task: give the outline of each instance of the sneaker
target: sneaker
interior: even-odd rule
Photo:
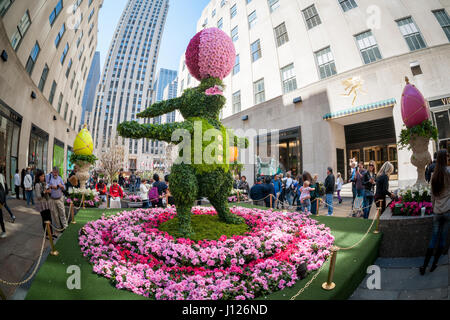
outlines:
[[[0,232],[0,239],[2,239],[6,238],[6,232],[2,232],[1,234]]]
[[[14,215],[11,219],[11,223],[15,223],[16,219],[16,218]]]

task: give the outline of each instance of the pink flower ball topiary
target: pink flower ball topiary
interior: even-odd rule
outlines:
[[[231,38],[221,30],[217,28],[209,28],[201,31],[195,35],[189,44],[186,53],[186,64],[190,73],[199,81],[206,78],[211,77],[223,79],[230,73],[234,65],[236,56],[235,48]]]
[[[407,84],[403,92],[402,99],[402,104],[401,108],[402,116],[404,122],[407,128],[411,128],[415,126],[419,125],[423,122],[430,119],[430,111],[427,103],[421,92],[413,85],[407,80]]]

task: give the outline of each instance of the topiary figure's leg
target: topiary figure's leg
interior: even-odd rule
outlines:
[[[229,224],[239,224],[244,223],[244,219],[235,215],[230,212],[228,205],[228,199],[233,183],[233,178],[230,172],[225,172],[219,169],[210,173],[203,174],[199,179],[201,189],[203,194],[207,196],[210,202],[216,210],[218,214],[220,220],[225,222]]]
[[[184,164],[173,165],[169,179],[170,185],[170,191],[174,199],[177,210],[177,214],[179,221],[179,232],[182,236],[187,238],[193,235],[194,233],[191,227],[191,211],[198,194],[198,182],[193,169],[191,166]]]

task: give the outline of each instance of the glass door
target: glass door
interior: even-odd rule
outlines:
[[[393,180],[398,180],[398,152],[397,147],[396,145],[392,145],[388,147],[389,153],[389,161],[393,164],[394,168],[394,171],[390,178]]]
[[[449,143],[450,139],[450,119],[449,114],[450,110],[448,109],[443,111],[438,112],[434,112],[434,116],[436,127],[438,128],[439,136],[439,146],[440,148],[445,147],[443,148],[448,148]]]

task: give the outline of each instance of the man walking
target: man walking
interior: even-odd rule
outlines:
[[[31,173],[31,169],[29,168],[27,168],[27,170],[26,174],[24,178],[24,187],[26,196],[27,206],[29,206],[31,201],[31,203],[34,207],[33,189],[33,179]]]
[[[48,184],[48,188],[50,188],[51,192],[51,200],[50,200],[52,211],[51,209],[52,217],[52,221],[60,221],[60,225],[55,227],[60,229],[64,229],[68,227],[67,219],[65,214],[64,199],[63,193],[65,190],[63,179],[59,175],[59,169],[55,166],[49,178]]]
[[[133,171],[129,179],[130,186],[129,187],[130,194],[131,193],[135,193],[136,191],[136,180],[137,180],[136,176],[134,172]]]
[[[333,214],[333,199],[335,183],[335,178],[333,174],[333,170],[330,166],[327,170],[327,177],[324,184],[326,191],[326,203],[328,207],[328,216],[332,216]]]
[[[17,201],[18,200],[20,200],[20,193],[21,179],[18,168],[16,171],[14,176],[15,192]]]

